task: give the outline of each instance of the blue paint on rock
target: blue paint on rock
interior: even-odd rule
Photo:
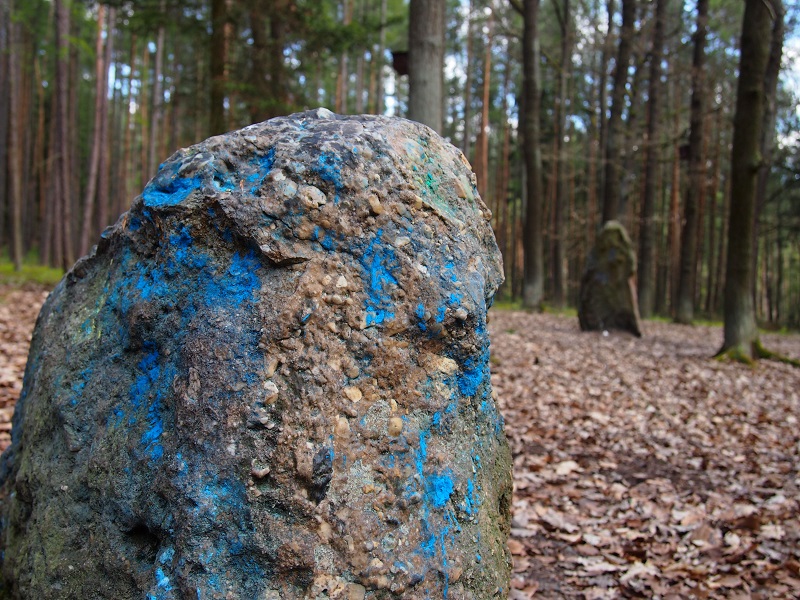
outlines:
[[[398,286],[398,281],[394,273],[400,266],[396,256],[394,248],[381,242],[384,231],[380,228],[365,250],[360,262],[366,273],[367,285],[366,289],[367,297],[365,301],[367,326],[378,325],[395,317],[392,295],[392,290]]]

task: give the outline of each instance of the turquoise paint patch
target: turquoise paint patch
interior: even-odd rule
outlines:
[[[452,471],[447,470],[439,474],[432,474],[426,478],[426,491],[434,507],[439,508],[443,507],[449,500],[454,490],[452,475]]]
[[[142,198],[145,205],[149,207],[156,207],[173,206],[181,203],[194,191],[202,186],[202,180],[199,175],[189,178],[184,178],[173,176],[169,176],[163,172],[146,186],[142,193]]]
[[[365,250],[361,260],[362,266],[366,272],[367,288],[367,297],[365,301],[366,317],[366,322],[368,326],[381,324],[388,320],[393,319],[395,315],[391,293],[392,289],[399,285],[394,273],[400,266],[393,247],[381,243],[383,230],[379,229],[374,237]]]

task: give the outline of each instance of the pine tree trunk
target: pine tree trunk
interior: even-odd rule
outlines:
[[[605,180],[603,204],[603,222],[616,219],[619,215],[621,192],[621,172],[620,155],[624,132],[622,128],[622,114],[625,102],[625,89],[627,84],[635,17],[636,0],[622,0],[622,21],[612,95],[612,105],[608,123],[605,153],[606,162],[605,169]]]
[[[762,162],[759,170],[756,191],[756,202],[754,222],[754,243],[758,243],[760,227],[760,217],[767,200],[767,186],[773,163],[773,155],[776,139],[776,104],[778,77],[780,70],[783,50],[784,28],[784,10],[781,2],[777,0],[772,4],[777,10],[773,24],[770,51],[764,83],[765,94],[763,123],[760,144],[760,150]],[[756,248],[754,249],[754,261],[757,254]],[[754,263],[754,272],[758,271]]]
[[[227,87],[226,75],[227,57],[226,25],[228,18],[227,0],[211,0],[211,18],[212,30],[210,40],[210,102],[209,135],[217,135],[223,133],[226,128],[225,94]]]
[[[563,9],[559,14],[561,33],[561,55],[558,82],[558,97],[555,114],[556,136],[556,153],[554,157],[556,176],[556,190],[553,209],[553,305],[561,309],[566,303],[566,288],[567,284],[565,220],[568,201],[568,166],[569,158],[566,146],[567,104],[568,84],[572,61],[572,18],[569,0],[563,0]]]
[[[69,131],[69,45],[70,23],[70,7],[69,0],[55,0],[56,36],[56,47],[57,51],[55,85],[56,118],[54,130],[55,140],[55,171],[54,175],[56,182],[54,201],[56,205],[54,226],[56,231],[54,261],[57,266],[68,269],[74,261],[72,231],[71,191],[70,170],[71,165]]]
[[[10,93],[0,93],[0,247],[5,246],[5,216],[7,212],[8,200],[7,191],[8,161],[8,145],[10,102]],[[9,90],[9,43],[10,13],[10,0],[0,0],[0,90]]]
[[[113,57],[114,28],[116,17],[116,8],[112,6],[108,11],[107,35],[104,56],[104,78],[106,86],[102,108],[101,123],[101,147],[100,162],[98,172],[97,223],[96,235],[109,225],[109,208],[110,162],[109,157],[112,150],[110,140],[110,109],[107,94],[107,90],[109,86],[109,73]]]
[[[472,89],[472,67],[473,53],[472,46],[473,42],[472,27],[472,20],[474,0],[468,0],[466,20],[467,33],[465,41],[465,51],[466,57],[465,72],[464,95],[463,134],[461,149],[466,157],[470,158],[471,142],[471,117]]]
[[[387,5],[387,0],[381,0],[380,17],[379,45],[376,58],[377,80],[375,102],[375,110],[376,114],[383,114],[385,109],[384,84],[384,57],[386,45],[386,27]]]
[[[539,0],[524,0],[523,61],[523,151],[526,175],[525,209],[523,242],[524,256],[523,288],[522,297],[524,306],[529,309],[540,309],[543,300],[544,280],[543,233],[542,165],[540,143],[540,54],[538,28]]]
[[[149,177],[155,176],[159,162],[158,150],[158,143],[159,137],[162,132],[163,112],[163,75],[165,32],[165,26],[163,21],[166,17],[164,0],[162,0],[159,11],[160,22],[158,28],[156,40],[156,48],[154,64],[154,72],[152,92],[152,110],[150,122],[150,126],[147,171]]]
[[[488,35],[485,41],[484,66],[483,71],[482,98],[480,126],[477,139],[475,169],[479,193],[485,202],[489,202],[488,194],[489,184],[489,118],[492,50],[493,36],[493,13],[490,13],[488,24]]]
[[[23,83],[22,76],[22,66],[20,24],[12,21],[9,25],[8,45],[9,85],[7,89],[10,97],[9,108],[9,132],[8,141],[7,164],[9,175],[9,185],[11,228],[11,255],[15,271],[21,270],[23,258],[23,232],[22,225],[23,191],[22,185],[23,151],[21,108]],[[3,164],[0,168],[6,168]]]
[[[707,92],[705,84],[705,50],[709,0],[697,0],[697,23],[695,32],[692,71],[692,89],[690,119],[688,181],[684,205],[678,289],[675,317],[675,322],[687,324],[691,323],[694,317],[694,306],[697,256],[698,206],[702,183],[705,177],[705,158],[703,154],[703,125]]]
[[[639,239],[638,294],[640,315],[645,319],[653,314],[655,285],[654,278],[654,227],[656,183],[658,165],[660,161],[661,85],[661,63],[663,58],[664,26],[668,0],[656,0],[653,42],[650,59],[648,94],[648,114],[644,187],[640,216]]]
[[[669,282],[670,308],[674,314],[677,298],[680,257],[680,187],[681,183],[680,174],[680,148],[681,128],[680,117],[681,93],[679,79],[673,71],[673,130],[672,135],[673,139],[672,168],[670,192],[670,202],[668,232],[669,254]]]
[[[603,168],[598,170],[597,193],[598,198],[603,198],[605,191],[605,171],[606,151],[608,140],[608,69],[613,47],[614,36],[612,35],[613,29],[615,6],[614,0],[607,0],[606,8],[607,20],[607,28],[601,53],[599,76],[599,109],[598,113],[599,141],[599,150]],[[598,226],[594,227],[593,236],[597,233]]]
[[[426,125],[441,134],[443,125],[443,79],[444,57],[445,0],[410,0],[409,42],[409,89],[408,118]]]
[[[104,73],[104,54],[103,35],[106,7],[101,3],[98,7],[97,30],[95,52],[95,93],[93,130],[86,190],[84,199],[79,253],[82,257],[88,253],[90,234],[93,230],[98,172],[100,160],[102,131],[102,118],[103,106],[106,96],[107,82]]]
[[[753,262],[752,257],[757,178],[761,164],[760,149],[765,103],[764,83],[770,51],[771,27],[771,10],[775,3],[768,0],[746,0],[742,31],[739,76],[737,88],[731,159],[730,215],[724,311],[724,341],[720,352],[747,361],[758,357],[758,338],[753,301]]]

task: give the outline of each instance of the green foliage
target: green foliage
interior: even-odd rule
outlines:
[[[39,263],[38,254],[32,253],[27,256],[20,271],[15,271],[13,263],[4,251],[0,257],[0,285],[6,285],[14,287],[18,287],[28,284],[35,284],[49,287],[53,287],[61,280],[64,275],[64,271],[60,269],[43,266]]]

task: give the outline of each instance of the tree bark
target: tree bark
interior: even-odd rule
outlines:
[[[731,159],[730,215],[724,310],[724,341],[720,352],[750,362],[760,355],[753,299],[753,262],[752,258],[757,179],[761,161],[759,154],[765,106],[764,82],[770,51],[771,27],[771,12],[776,14],[775,3],[768,0],[746,0],[742,30],[739,75],[737,87]]]
[[[597,195],[600,199],[604,197],[606,151],[608,136],[608,87],[607,83],[609,63],[613,48],[613,19],[615,11],[615,0],[607,0],[606,8],[607,20],[607,28],[602,48],[600,63],[598,88],[599,92],[598,102],[599,106],[598,116],[599,138],[599,150],[603,168],[598,170]],[[593,236],[597,233],[598,225],[594,226]]]
[[[111,149],[110,136],[110,109],[107,94],[109,83],[109,72],[112,62],[114,49],[113,45],[115,36],[114,31],[116,16],[116,8],[112,6],[108,11],[108,22],[104,61],[104,77],[106,84],[105,97],[101,119],[101,150],[98,179],[97,214],[97,233],[101,233],[103,229],[109,225],[109,214],[110,158]]]
[[[163,67],[164,61],[165,27],[164,22],[165,16],[165,1],[161,0],[159,12],[159,22],[156,40],[156,49],[154,63],[154,71],[152,93],[152,110],[150,122],[150,128],[147,169],[148,176],[155,176],[159,162],[158,150],[158,140],[162,131],[163,111]]]
[[[56,208],[54,225],[56,230],[54,259],[56,265],[66,269],[70,268],[74,262],[74,246],[72,234],[72,214],[70,196],[71,192],[70,169],[71,165],[68,115],[69,103],[69,64],[70,4],[69,0],[55,0],[56,32],[56,48],[57,52],[55,86],[56,119],[54,133],[56,139],[55,148],[55,177],[56,181],[55,196]]]
[[[661,63],[663,59],[664,25],[668,0],[656,0],[653,42],[650,58],[648,93],[648,114],[644,187],[640,216],[639,241],[638,293],[640,316],[646,319],[653,314],[655,285],[654,276],[654,250],[655,246],[654,231],[655,202],[657,171],[660,160],[661,84]]]
[[[617,58],[615,68],[611,110],[607,128],[605,177],[603,205],[603,222],[615,219],[619,216],[621,181],[621,172],[620,157],[622,141],[624,134],[622,127],[622,114],[625,102],[625,94],[628,77],[628,69],[631,55],[635,13],[635,0],[622,0],[622,21]]]
[[[227,86],[226,76],[227,58],[227,45],[226,26],[228,15],[227,0],[211,0],[211,21],[210,54],[210,104],[209,135],[217,135],[223,133],[226,129],[225,95]]]
[[[524,0],[523,9],[524,28],[523,33],[523,150],[526,174],[526,184],[523,244],[524,263],[522,297],[524,306],[529,309],[541,309],[544,285],[543,230],[542,165],[540,143],[540,54],[538,30],[539,0]]]
[[[7,167],[10,102],[10,93],[0,93],[0,247],[5,246],[5,215],[8,202],[7,191],[7,181],[8,171]],[[0,0],[0,90],[9,90],[9,38],[10,16],[10,0]]]
[[[22,184],[23,150],[21,109],[23,80],[22,82],[20,23],[10,22],[9,26],[8,47],[9,81],[8,92],[10,97],[9,108],[9,128],[7,162],[10,183],[9,187],[11,228],[11,255],[15,271],[21,270],[23,258],[23,239],[22,216],[23,194]]]
[[[444,50],[445,0],[410,0],[409,42],[409,91],[408,118],[426,125],[441,134],[443,123],[443,84]]]
[[[97,30],[95,50],[95,90],[93,130],[86,188],[83,207],[79,252],[81,256],[88,254],[90,233],[93,231],[98,173],[101,151],[103,105],[106,101],[107,79],[107,70],[104,60],[104,50],[103,33],[106,9],[105,5],[101,4],[98,7]]]
[[[488,34],[485,40],[485,46],[482,91],[482,100],[480,126],[477,139],[475,169],[479,193],[485,202],[489,203],[488,193],[489,187],[489,117],[491,74],[491,64],[493,37],[493,13],[490,13],[488,24]]]
[[[565,220],[568,203],[568,164],[569,158],[566,145],[567,105],[568,84],[572,61],[572,20],[570,0],[563,0],[563,9],[559,14],[561,34],[561,53],[558,82],[558,93],[554,119],[556,127],[556,153],[554,157],[556,176],[556,189],[554,206],[553,229],[553,305],[561,309],[566,303],[566,292],[567,280]]]
[[[377,81],[375,101],[375,112],[380,115],[384,113],[385,108],[384,85],[384,57],[386,45],[386,28],[387,0],[381,0],[380,15],[380,26],[378,50],[376,57]]]
[[[464,155],[469,158],[471,146],[471,123],[472,83],[472,62],[473,56],[472,45],[472,20],[474,0],[469,0],[467,7],[468,12],[466,20],[467,32],[465,43],[466,62],[465,69],[464,100],[463,125],[463,135],[461,148]]]
[[[695,32],[692,71],[692,88],[690,118],[688,181],[684,205],[678,289],[675,317],[675,322],[687,324],[691,323],[694,317],[694,308],[697,266],[697,233],[699,224],[698,211],[699,197],[705,176],[705,159],[703,155],[704,117],[707,92],[705,82],[705,50],[709,0],[697,0],[697,23]]]
[[[773,165],[773,156],[776,139],[776,123],[777,113],[776,106],[778,79],[782,58],[784,35],[784,20],[785,12],[781,0],[775,0],[772,4],[776,11],[772,31],[770,51],[764,83],[765,93],[763,123],[760,144],[760,150],[762,162],[759,170],[756,191],[756,204],[754,222],[754,239],[757,243],[759,238],[760,222],[760,216],[767,201],[767,186],[771,169]],[[754,261],[757,253],[754,248]]]

